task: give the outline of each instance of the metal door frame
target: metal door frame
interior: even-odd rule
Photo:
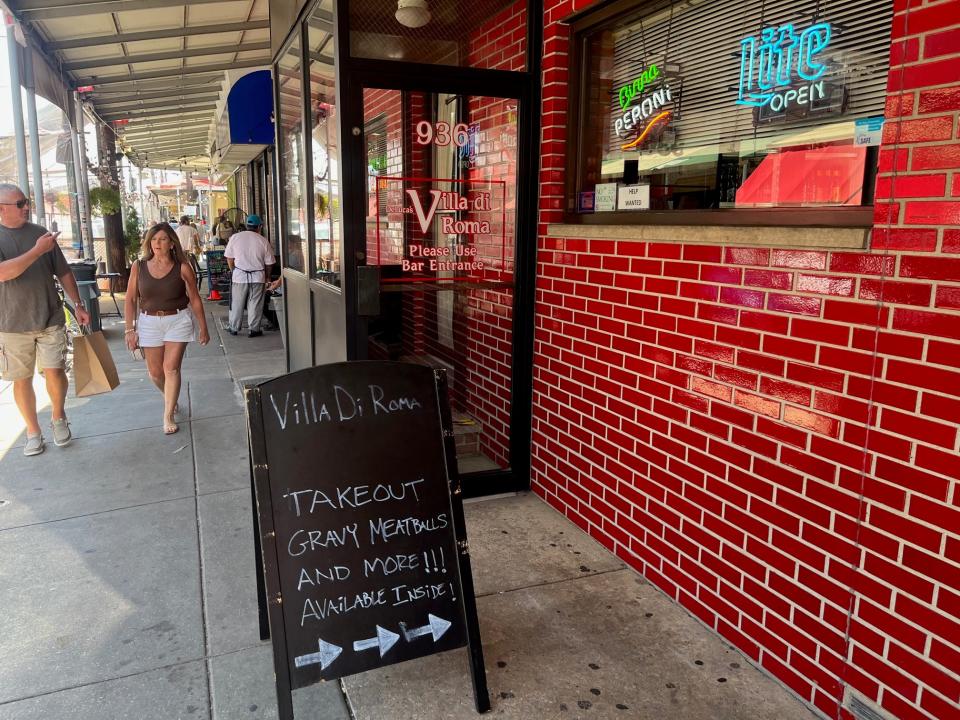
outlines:
[[[337,48],[336,76],[340,157],[343,241],[342,260],[342,285],[347,317],[347,355],[350,360],[359,360],[366,333],[366,320],[357,315],[358,267],[366,250],[366,207],[367,177],[363,97],[364,88],[495,97],[518,101],[517,185],[510,426],[510,469],[466,475],[463,490],[465,497],[529,490],[532,411],[533,348],[539,184],[540,94],[543,18],[542,0],[529,0],[527,11],[527,71],[509,71],[367,59],[349,57],[349,0],[341,0],[336,4]]]

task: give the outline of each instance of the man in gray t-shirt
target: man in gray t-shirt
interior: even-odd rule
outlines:
[[[53,276],[58,277],[66,293],[75,304],[78,323],[89,324],[89,316],[80,299],[77,283],[56,241],[56,234],[29,222],[30,201],[16,185],[0,184],[0,376],[13,384],[15,402],[26,424],[27,438],[24,455],[37,455],[44,451],[44,441],[38,420],[33,382],[34,371],[37,364],[42,369],[52,408],[52,428],[55,445],[66,446],[72,439],[64,408],[68,384],[65,368],[66,342],[64,314]]]

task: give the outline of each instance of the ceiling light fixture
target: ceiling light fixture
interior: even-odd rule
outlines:
[[[431,20],[431,15],[428,7],[427,0],[398,0],[398,8],[395,15],[398,22],[405,27],[414,28],[418,28],[427,24]]]

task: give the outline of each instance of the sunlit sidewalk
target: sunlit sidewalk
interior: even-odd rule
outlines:
[[[24,426],[16,410],[9,383],[0,388],[0,609],[0,719],[138,719],[271,717],[274,696],[269,645],[260,643],[257,626],[245,420],[235,377],[270,376],[283,370],[283,352],[278,332],[253,340],[223,334],[217,319],[227,308],[210,304],[212,342],[205,348],[191,344],[184,363],[180,432],[163,435],[161,397],[148,378],[143,361],[135,361],[122,345],[122,322],[114,318],[104,323],[122,383],[111,393],[85,398],[68,398],[67,411],[76,440],[66,449],[49,442],[43,455],[23,457]],[[42,426],[49,424],[49,404],[41,378],[36,381]],[[239,682],[247,687],[238,695],[232,684]]]
[[[143,720],[277,718],[271,645],[259,640],[246,431],[237,378],[267,377],[283,371],[283,350],[278,332],[254,339],[229,336],[222,328],[223,306],[210,304],[212,341],[208,347],[191,346],[184,364],[181,431],[163,436],[160,397],[139,363],[122,348],[122,328],[117,320],[106,329],[122,381],[113,393],[67,402],[76,441],[65,449],[51,445],[38,457],[22,456],[23,428],[7,386],[0,394],[0,720]],[[672,720],[809,720],[813,714],[790,694],[538,498],[529,494],[468,503],[466,513],[493,714],[511,720],[550,718],[662,718]],[[466,651],[462,649],[295,691],[296,720],[468,720],[475,717]]]

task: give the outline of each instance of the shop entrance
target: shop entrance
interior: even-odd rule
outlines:
[[[358,309],[358,355],[366,358],[415,362],[447,371],[461,474],[497,473],[511,469],[510,437],[513,398],[517,221],[518,100],[501,97],[367,87],[363,91],[364,166],[366,170],[365,243],[358,266],[361,300]]]
[[[390,360],[418,363],[447,372],[464,493],[478,495],[525,489],[529,483],[539,115],[540,53],[527,53],[527,47],[541,47],[540,25],[525,23],[527,0],[478,0],[474,3],[439,0],[413,14],[392,2],[336,4],[322,0],[303,15],[275,60],[278,180],[283,251],[287,365],[292,370],[343,360]],[[535,2],[531,14],[538,18],[543,9]]]

